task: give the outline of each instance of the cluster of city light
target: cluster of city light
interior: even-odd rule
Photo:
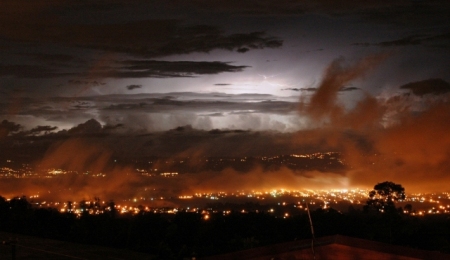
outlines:
[[[62,176],[69,174],[80,174],[79,172],[75,171],[70,171],[62,169],[51,168],[47,169],[42,169],[34,170],[28,165],[23,165],[21,168],[15,169],[8,167],[0,167],[0,178],[52,178]],[[107,175],[103,173],[92,173],[88,171],[82,173],[83,175],[87,175],[93,177],[104,177]]]
[[[278,163],[281,165],[287,163],[292,166],[307,166],[304,161],[299,162],[296,158],[325,160],[326,159],[338,161],[338,164],[344,165],[344,162],[340,159],[341,155],[337,152],[317,152],[319,153],[303,154],[298,154],[282,155],[270,157],[238,157],[234,158],[220,157],[203,157],[198,160],[202,163],[207,162],[211,163],[222,164],[228,162],[238,162],[245,163],[248,161],[254,160],[263,162]],[[49,169],[40,168],[40,166],[34,167],[27,163],[23,163],[19,165],[11,160],[6,160],[5,167],[0,168],[0,178],[49,178],[60,177],[69,174],[77,174],[86,175],[94,177],[105,177],[106,175],[102,173],[93,173],[89,171],[80,172],[59,168],[47,168]],[[177,168],[177,165],[181,165],[191,158],[188,157],[187,158],[174,160],[162,160],[160,162],[166,165],[164,169],[153,168],[153,161],[148,161],[148,166],[135,168],[135,173],[145,176],[152,177],[158,176],[167,177],[173,177],[178,176],[178,172],[185,173],[185,170]]]
[[[163,172],[159,174],[162,176],[165,177],[173,177],[178,175],[178,172]]]
[[[15,169],[8,167],[1,167],[0,170],[0,178],[27,178],[34,177],[38,176],[38,174],[33,172],[28,166],[24,166],[20,169]]]
[[[321,153],[303,154],[291,154],[290,156],[298,158],[305,158],[314,159],[316,158],[321,159],[325,159],[325,155],[331,156],[330,159],[335,159],[337,158],[332,156],[337,155],[339,155],[339,153],[335,152],[323,152],[325,153]]]
[[[135,169],[137,173],[143,176],[152,177],[154,177],[158,176],[156,173],[159,170],[157,169],[153,169],[149,171],[145,169],[135,168],[137,169]],[[174,177],[178,176],[178,172],[162,172],[158,175],[162,177]]]
[[[75,214],[79,216],[86,214],[98,215],[114,211],[118,214],[129,214],[133,215],[143,213],[175,214],[179,212],[191,212],[204,215],[205,220],[209,218],[207,215],[214,213],[221,213],[226,216],[232,212],[239,212],[243,214],[251,212],[262,213],[260,212],[272,213],[277,216],[281,216],[285,218],[291,217],[294,213],[308,210],[308,204],[312,210],[320,207],[324,209],[331,208],[343,202],[359,205],[360,208],[365,204],[368,198],[369,190],[361,189],[305,190],[275,189],[264,191],[254,190],[248,191],[240,190],[232,192],[198,192],[191,195],[181,195],[177,197],[165,197],[161,196],[153,197],[149,197],[141,196],[121,201],[117,204],[110,202],[101,201],[97,199],[93,201],[69,202],[51,202],[47,199],[43,199],[39,194],[27,196],[33,207],[44,208],[56,208],[63,212]],[[194,199],[207,201],[212,200],[216,200],[237,199],[243,202],[250,200],[268,200],[261,205],[275,205],[266,210],[245,208],[245,203],[239,211],[228,209],[203,208],[184,206],[186,207],[150,207],[151,203],[158,200],[192,200]],[[444,192],[442,193],[420,194],[410,194],[402,202],[402,206],[409,202],[415,205],[415,209],[404,207],[403,213],[417,216],[422,216],[430,214],[450,214],[450,193]],[[416,205],[423,205],[421,208]]]
[[[332,202],[345,201],[358,204],[364,203],[367,198],[368,190],[363,189],[341,190],[301,190],[279,189],[274,190],[262,191],[257,191],[253,190],[249,191],[221,192],[211,192],[195,193],[192,195],[180,195],[179,198],[184,199],[203,198],[215,200],[233,197],[237,197],[254,198],[260,200],[264,200],[270,198],[274,198],[288,196],[298,198],[310,198],[325,201],[327,204]]]

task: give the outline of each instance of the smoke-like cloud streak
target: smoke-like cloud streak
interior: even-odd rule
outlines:
[[[325,70],[324,75],[322,80],[319,84],[316,91],[307,105],[301,104],[300,108],[301,112],[304,110],[311,119],[318,121],[339,117],[343,112],[343,107],[337,104],[337,94],[345,85],[354,80],[363,76],[375,68],[384,60],[389,56],[386,54],[380,54],[376,55],[368,56],[358,61],[354,64],[345,66],[343,58],[335,59]]]

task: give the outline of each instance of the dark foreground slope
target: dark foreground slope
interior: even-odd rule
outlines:
[[[117,260],[134,259],[138,260],[151,259],[151,255],[138,252],[121,249],[82,244],[56,240],[5,232],[0,232],[0,241],[5,243],[0,244],[0,259],[12,259],[12,251],[13,249],[11,243],[15,243],[15,259],[20,260],[31,259],[36,260],[77,259],[112,259]]]

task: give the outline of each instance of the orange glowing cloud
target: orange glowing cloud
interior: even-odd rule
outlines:
[[[339,118],[344,112],[342,105],[337,103],[337,99],[338,91],[351,81],[363,77],[370,71],[374,69],[389,56],[386,54],[379,54],[366,57],[349,66],[344,66],[344,61],[342,58],[334,60],[326,69],[322,80],[319,85],[317,90],[306,106],[302,101],[300,107],[300,112],[304,113],[316,122],[326,121],[335,118]]]
[[[41,167],[45,168],[60,167],[69,170],[75,170],[79,171],[88,170],[94,172],[101,172],[107,168],[108,162],[111,159],[112,151],[101,145],[95,143],[91,143],[87,140],[80,138],[70,138],[70,139],[55,143],[52,147],[51,146],[40,163]]]

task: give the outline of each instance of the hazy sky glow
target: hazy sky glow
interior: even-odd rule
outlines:
[[[368,187],[385,180],[401,183],[410,191],[446,190],[450,179],[450,23],[450,3],[446,1],[292,1],[210,1],[100,1],[93,3],[82,1],[7,1],[0,2],[0,120],[0,141],[3,159],[18,152],[34,158],[37,152],[45,165],[53,163],[58,167],[76,164],[102,171],[102,160],[108,161],[112,156],[155,155],[174,157],[186,155],[259,156],[326,151],[340,151],[348,167],[345,173],[291,172],[285,169],[275,173],[264,173],[257,169],[243,175],[227,171],[216,177],[194,176],[182,181],[192,189],[211,187],[231,189],[239,182],[244,189],[250,182],[267,189],[273,183],[301,188],[329,188]],[[119,172],[108,190],[146,185],[134,180],[123,180]],[[178,127],[190,125],[183,131],[172,131]],[[213,129],[222,131],[212,137]]]

